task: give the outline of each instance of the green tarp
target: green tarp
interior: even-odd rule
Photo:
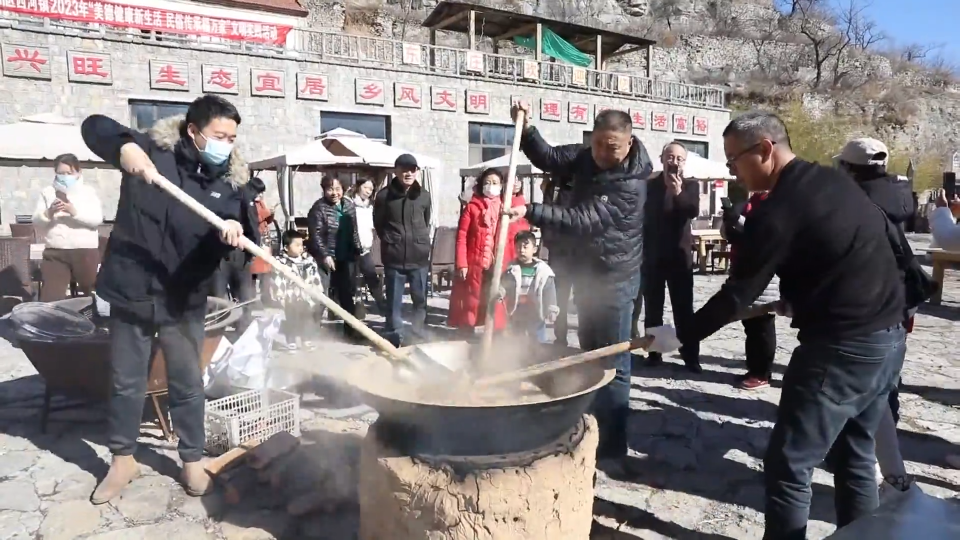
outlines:
[[[543,27],[541,32],[542,38],[542,52],[546,55],[571,64],[582,67],[589,67],[593,61],[593,57],[582,52],[548,28]],[[517,36],[512,39],[519,46],[535,51],[536,49],[536,40],[535,36],[529,37],[523,37]]]

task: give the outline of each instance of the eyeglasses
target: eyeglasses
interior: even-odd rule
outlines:
[[[763,141],[762,140],[742,151],[726,161],[726,165],[729,170],[733,170],[736,166],[736,162],[746,155],[750,153],[762,145]],[[774,141],[770,141],[772,146],[777,143]]]

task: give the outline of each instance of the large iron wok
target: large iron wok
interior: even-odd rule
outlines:
[[[362,399],[379,413],[377,435],[394,449],[406,455],[465,457],[470,456],[492,456],[530,451],[552,443],[575,427],[584,413],[588,411],[598,391],[614,378],[616,372],[600,362],[579,365],[542,376],[531,381],[550,397],[531,401],[492,405],[460,406],[411,399],[403,392],[393,393],[370,381],[369,373],[390,367],[372,353],[370,358],[357,364],[347,382],[360,392]],[[570,348],[544,346],[540,354],[531,354],[530,363],[568,356],[579,351]]]
[[[99,331],[84,338],[49,340],[32,339],[28,334],[15,333],[16,343],[43,379],[45,384],[44,404],[41,419],[41,427],[45,431],[51,408],[51,398],[57,395],[87,403],[107,402],[111,393],[110,350],[110,338],[107,332]],[[160,410],[158,398],[167,393],[167,381],[165,360],[159,347],[155,347],[150,363],[146,396],[151,399],[165,435],[170,436],[170,431]],[[201,353],[201,371],[208,365],[226,328],[236,322],[241,316],[240,310],[234,310],[206,322],[205,338]],[[89,297],[79,297],[59,301],[52,304],[72,311],[82,313],[89,310],[93,300]],[[213,297],[207,297],[207,313],[224,309],[233,305],[230,301]]]

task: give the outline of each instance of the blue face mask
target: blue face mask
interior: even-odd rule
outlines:
[[[201,159],[208,164],[213,165],[220,165],[224,163],[229,159],[233,149],[234,144],[227,142],[209,138],[198,132],[198,135],[202,137],[207,141],[204,149],[200,150]]]
[[[54,186],[57,191],[64,192],[68,191],[71,188],[79,181],[79,175],[73,175],[55,174]]]

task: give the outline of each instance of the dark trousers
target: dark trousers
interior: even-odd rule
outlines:
[[[204,336],[204,323],[205,307],[184,315],[179,321],[163,325],[139,323],[114,310],[110,320],[112,392],[109,405],[108,428],[108,447],[114,455],[127,456],[134,454],[139,436],[148,377],[155,338],[165,360],[169,392],[169,407],[174,429],[179,437],[178,451],[183,462],[195,462],[201,459],[205,441],[204,422],[205,399],[200,366],[200,357]]]
[[[589,291],[589,294],[576,295],[579,324],[578,335],[581,349],[587,351],[630,340],[633,303],[640,286],[640,276],[636,275],[619,283],[607,284],[598,278],[588,286],[575,285],[578,291]],[[595,415],[598,422],[600,440],[597,452],[598,459],[624,457],[627,453],[627,424],[629,413],[631,374],[630,353],[614,355],[610,360],[617,371],[612,382],[598,391],[594,406]]]
[[[46,248],[43,253],[41,267],[42,286],[39,301],[44,302],[51,302],[65,299],[67,295],[67,290],[74,281],[77,285],[78,292],[90,295],[94,289],[100,261],[100,256],[98,248],[80,249],[64,249]]]
[[[355,301],[356,291],[357,261],[352,261],[342,260],[340,261],[335,261],[335,269],[330,276],[330,285],[333,289],[337,303],[345,310],[352,315],[356,316],[356,305]],[[345,323],[344,331],[349,335],[356,334],[352,327]]]
[[[222,261],[219,269],[215,276],[213,284],[213,295],[227,300],[232,296],[235,301],[239,303],[251,300],[255,297],[255,287],[250,262],[243,251],[235,250],[227,258]],[[237,330],[241,332],[248,327],[252,319],[253,305],[248,305],[242,308],[242,315],[237,324]]]
[[[551,266],[555,273],[554,282],[557,296],[557,300],[559,311],[558,316],[554,324],[554,333],[558,344],[566,345],[568,341],[569,324],[568,319],[571,294],[573,290],[573,283],[574,269],[570,267],[570,263],[562,259],[558,258],[557,264]]]
[[[652,328],[664,325],[663,317],[665,298],[665,289],[669,290],[675,326],[680,333],[692,323],[693,315],[693,293],[694,283],[692,270],[686,266],[680,265],[673,267],[666,265],[661,265],[643,271],[643,297],[646,307],[644,328]],[[680,349],[681,357],[685,360],[699,360],[699,343],[685,346]],[[654,359],[659,358],[659,353],[649,353],[650,357]]]
[[[634,339],[641,336],[639,329],[639,317],[643,308],[643,297],[644,293],[642,285],[641,289],[634,301],[631,332],[631,337]]]
[[[377,273],[375,263],[371,254],[368,253],[361,256],[357,262],[360,273],[377,306],[382,309],[384,306],[384,296],[380,278]]]
[[[769,379],[771,374],[776,352],[776,336],[775,315],[765,315],[741,321],[745,335],[745,351],[747,371],[747,376],[765,379]]]
[[[426,294],[428,271],[427,267],[412,269],[403,269],[391,267],[385,267],[384,272],[387,310],[386,319],[386,330],[391,333],[398,333],[403,328],[402,313],[402,304],[405,285],[409,284],[414,311],[412,324],[414,333],[422,334],[425,325],[426,315]]]
[[[776,424],[771,435],[764,460],[766,492],[764,540],[805,540],[811,497],[812,470],[830,454],[834,467],[835,501],[838,529],[876,509],[878,505],[878,492],[875,477],[875,433],[886,408],[888,394],[897,382],[905,353],[905,333],[901,325],[857,338],[801,342],[794,351],[784,377]]]
[[[284,306],[285,318],[282,324],[282,331],[288,343],[293,343],[296,338],[308,340],[313,336],[314,332],[310,331],[316,327],[316,313],[323,308],[313,308],[305,301],[300,301]]]

